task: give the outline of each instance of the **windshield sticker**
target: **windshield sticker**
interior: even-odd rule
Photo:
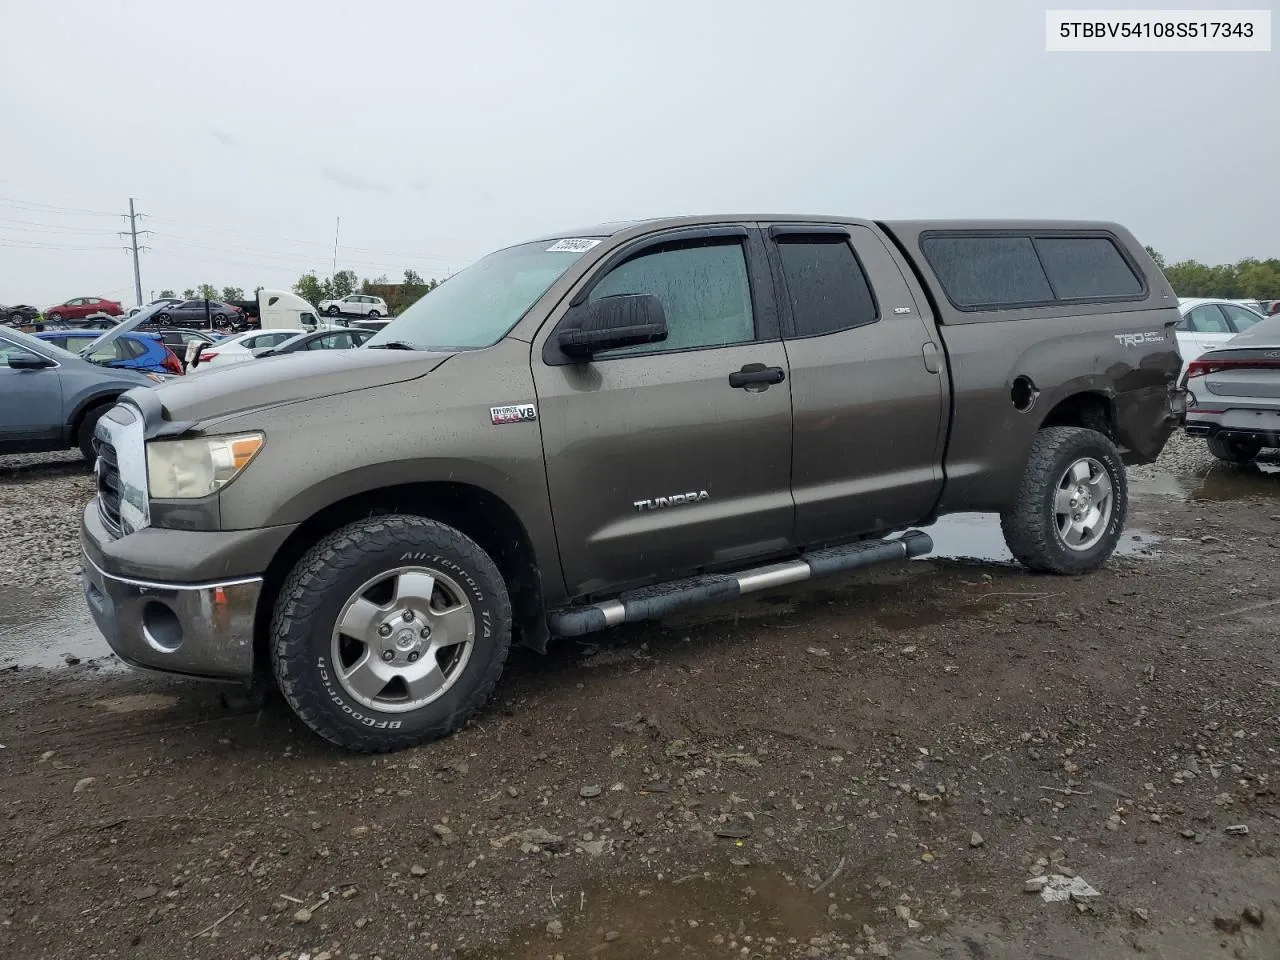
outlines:
[[[546,252],[559,252],[584,253],[600,243],[600,239],[582,238],[568,238],[559,240],[551,246],[547,248]]]

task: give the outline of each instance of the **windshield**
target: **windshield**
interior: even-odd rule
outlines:
[[[583,253],[600,242],[596,239],[546,240],[510,247],[485,256],[422,297],[366,342],[365,347],[399,343],[422,349],[473,349],[491,346],[500,340]]]
[[[76,355],[65,350],[48,341],[23,333],[15,329],[4,327],[0,329],[0,356],[7,356],[10,352],[25,351],[61,361],[67,359],[75,359]]]

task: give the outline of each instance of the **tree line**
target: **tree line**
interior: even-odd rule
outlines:
[[[313,270],[303,275],[293,287],[294,292],[314,305],[318,305],[322,300],[337,299],[356,293],[381,297],[386,301],[391,315],[397,315],[421,297],[440,285],[436,279],[424,280],[416,270],[405,269],[402,283],[390,283],[385,275],[361,280],[353,270],[342,270],[329,277],[320,278]]]
[[[211,284],[203,283],[194,288],[186,288],[181,295],[183,299],[202,299],[227,301],[244,300],[244,288],[233,286],[224,286],[220,291]],[[173,289],[161,289],[158,295],[159,299],[176,299],[177,295]],[[262,287],[255,288],[255,294]]]
[[[1160,253],[1148,246],[1147,251],[1162,270],[1178,297],[1208,297],[1233,299],[1280,300],[1280,259],[1245,258],[1233,264],[1207,265],[1195,260],[1185,260],[1168,264]]]

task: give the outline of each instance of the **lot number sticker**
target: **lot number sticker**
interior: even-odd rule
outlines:
[[[569,238],[560,240],[548,247],[546,252],[559,252],[584,253],[600,243],[600,239],[582,238]]]

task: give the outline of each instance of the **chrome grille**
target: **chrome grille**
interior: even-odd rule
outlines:
[[[95,438],[97,457],[95,469],[98,505],[100,515],[104,523],[114,535],[119,536],[122,531],[120,511],[122,487],[116,450],[113,444],[103,436],[103,432],[99,431]]]

